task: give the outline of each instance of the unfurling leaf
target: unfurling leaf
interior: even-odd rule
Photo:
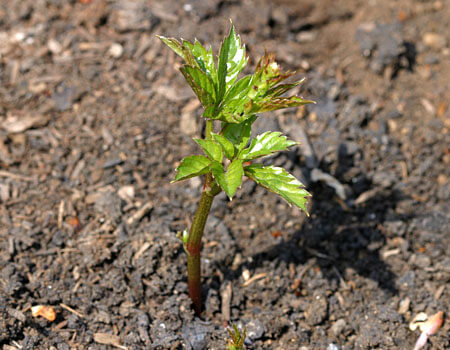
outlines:
[[[205,115],[205,117],[209,117],[231,123],[240,123],[244,121],[255,114],[286,108],[299,106],[310,103],[315,103],[314,101],[306,100],[298,96],[281,96],[304,81],[304,79],[290,84],[279,84],[280,82],[293,75],[293,72],[282,73],[281,69],[275,61],[274,56],[266,54],[259,62],[253,75],[247,76],[241,79],[228,88],[223,99],[219,104],[218,109],[213,110],[216,115],[212,116]]]
[[[252,139],[250,146],[242,151],[239,157],[245,161],[252,160],[261,157],[272,154],[272,153],[286,150],[290,147],[297,144],[296,142],[287,139],[287,137],[282,135],[281,132],[270,132],[268,131]]]
[[[223,154],[221,146],[213,140],[195,139],[194,140],[203,150],[209,159],[212,160],[219,162],[222,162],[223,158]]]
[[[198,155],[190,156],[183,159],[180,164],[176,169],[177,173],[175,178],[172,182],[180,181],[197,176],[205,174],[209,171],[209,166],[211,162],[208,158]]]
[[[303,184],[298,181],[295,177],[282,168],[278,167],[270,166],[265,167],[260,164],[252,164],[244,168],[245,175],[270,191],[278,194],[286,200],[289,204],[293,204],[301,209],[308,214],[306,206],[307,198],[310,194],[303,188]]]
[[[242,163],[244,163],[239,159],[235,159],[230,163],[228,167],[225,172],[222,164],[218,162],[213,162],[211,169],[214,177],[221,188],[223,189],[230,199],[233,197],[237,189],[242,183],[242,177],[244,174]]]

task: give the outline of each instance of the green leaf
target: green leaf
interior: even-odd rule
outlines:
[[[180,70],[191,87],[197,96],[204,107],[206,108],[209,106],[214,105],[216,96],[214,84],[209,76],[198,67],[193,67],[186,65],[182,67],[181,66]]]
[[[213,162],[211,166],[211,170],[215,179],[221,188],[223,189],[230,199],[233,197],[237,189],[242,183],[242,177],[244,174],[242,163],[244,163],[239,159],[234,159],[229,165],[225,173],[224,169],[222,164],[218,162]]]
[[[274,98],[272,97],[260,100],[252,105],[250,112],[255,113],[259,113],[292,107],[300,106],[311,103],[315,103],[314,101],[306,100],[300,97],[296,96],[289,97],[278,97]]]
[[[219,144],[212,140],[198,139],[194,139],[194,140],[203,150],[209,159],[212,160],[216,161],[221,163],[223,159],[222,147]]]
[[[306,78],[304,78],[299,81],[289,84],[279,84],[266,91],[266,92],[263,97],[270,96],[276,97],[280,96],[288,91],[301,84],[305,81]]]
[[[233,152],[235,152],[233,144],[225,137],[219,134],[213,134],[215,133],[211,134],[218,144],[219,143],[222,149],[225,154],[226,158],[231,160],[233,157],[235,153]]]
[[[214,57],[212,52],[212,48],[206,50],[196,38],[193,44],[187,41],[183,41],[183,45],[189,48],[192,53],[194,58],[198,65],[200,69],[208,75],[216,87],[217,88],[218,81],[217,80],[217,72],[216,67],[214,61]]]
[[[162,41],[178,55],[184,59],[186,63],[186,64],[190,65],[194,67],[196,66],[196,62],[195,60],[192,52],[188,45],[185,45],[186,41],[184,41],[182,45],[179,41],[174,38],[167,38],[163,36],[156,36]]]
[[[209,166],[211,162],[208,158],[198,155],[190,156],[183,159],[180,164],[176,169],[177,173],[174,180],[172,182],[180,181],[197,176],[205,174],[209,171]]]
[[[240,123],[242,122],[251,116],[251,114],[245,113],[246,109],[246,106],[250,101],[248,94],[252,86],[253,76],[249,75],[239,80],[228,90],[221,103],[217,112],[218,118],[223,121],[230,123]]]
[[[234,102],[233,106],[242,101],[243,98],[247,97],[249,91],[252,85],[253,77],[254,76],[248,75],[241,79],[236,82],[227,92],[220,106],[225,106],[229,105]]]
[[[235,149],[235,154],[239,153],[239,152],[246,147],[251,136],[251,127],[253,123],[257,118],[254,114],[253,116],[249,118],[243,122],[239,124],[226,124],[222,131],[223,135],[234,145]]]
[[[162,41],[178,55],[184,59],[185,57],[183,51],[182,46],[180,42],[174,38],[169,38],[162,36],[157,35],[158,38]]]
[[[289,204],[293,204],[303,210],[308,216],[307,207],[306,209],[307,197],[311,195],[302,187],[304,187],[294,176],[290,174],[284,169],[279,167],[269,166],[265,167],[260,164],[252,164],[244,168],[245,175],[270,191],[278,194],[286,200]]]
[[[218,102],[222,99],[228,87],[232,85],[247,63],[247,59],[245,55],[245,47],[241,46],[240,37],[235,32],[234,26],[232,25],[228,36],[224,40],[221,46],[218,63]]]
[[[250,146],[242,151],[239,157],[245,161],[251,160],[271,154],[275,152],[286,150],[290,147],[297,144],[296,142],[287,139],[287,137],[282,135],[281,132],[270,132],[268,131],[252,139]]]

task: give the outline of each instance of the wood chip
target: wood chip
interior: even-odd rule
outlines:
[[[40,115],[38,116],[20,116],[22,117],[15,116],[11,116],[1,123],[1,127],[8,133],[14,134],[15,133],[20,133],[34,127],[41,127],[48,123],[48,118],[44,116]]]
[[[222,301],[222,309],[221,307],[222,315],[222,319],[225,321],[229,321],[231,317],[230,312],[230,308],[232,296],[232,287],[230,282],[228,282],[225,287],[222,291],[221,295]]]
[[[434,297],[437,301],[438,300],[444,291],[445,289],[445,284],[441,286],[436,290],[436,291],[434,295]]]
[[[409,298],[407,296],[405,299],[401,300],[399,304],[398,313],[402,315],[406,314],[408,311],[410,306],[410,302],[411,302]]]
[[[120,342],[120,338],[119,336],[108,333],[104,333],[98,332],[99,333],[94,333],[94,341],[100,344],[107,345],[111,345],[117,347],[117,348],[126,350],[128,348],[126,347],[121,345]]]

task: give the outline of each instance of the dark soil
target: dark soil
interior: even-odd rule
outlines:
[[[450,312],[449,163],[450,5],[447,1],[403,0],[398,1],[268,0],[115,1],[97,0],[8,0],[0,1],[0,344],[6,349],[225,349],[227,324],[247,328],[246,349],[411,349],[420,332],[408,330],[409,321],[418,313]],[[284,166],[305,182],[312,194],[310,218],[248,180],[231,203],[222,195],[216,198],[204,237],[203,260],[205,310],[200,320],[194,316],[187,292],[185,254],[176,232],[189,226],[203,183],[198,179],[170,185],[176,165],[186,155],[200,152],[190,137],[202,133],[201,109],[177,68],[182,61],[155,38],[155,33],[211,43],[216,51],[229,26],[230,17],[247,45],[252,67],[265,48],[274,53],[282,66],[308,78],[299,93],[318,102],[315,106],[268,114],[258,120],[255,130],[281,130],[303,144],[268,161]],[[425,349],[450,349],[449,322],[430,338]],[[32,305],[52,306],[57,312],[54,322],[30,315]]]

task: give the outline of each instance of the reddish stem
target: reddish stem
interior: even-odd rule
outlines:
[[[211,185],[212,177],[209,173],[206,177],[206,188],[202,193],[190,230],[187,242],[185,247],[188,255],[188,278],[189,294],[194,306],[195,314],[200,315],[202,308],[201,283],[201,262],[200,258],[201,248],[201,241],[208,215],[215,195],[219,194],[220,190],[214,183],[211,190]]]

